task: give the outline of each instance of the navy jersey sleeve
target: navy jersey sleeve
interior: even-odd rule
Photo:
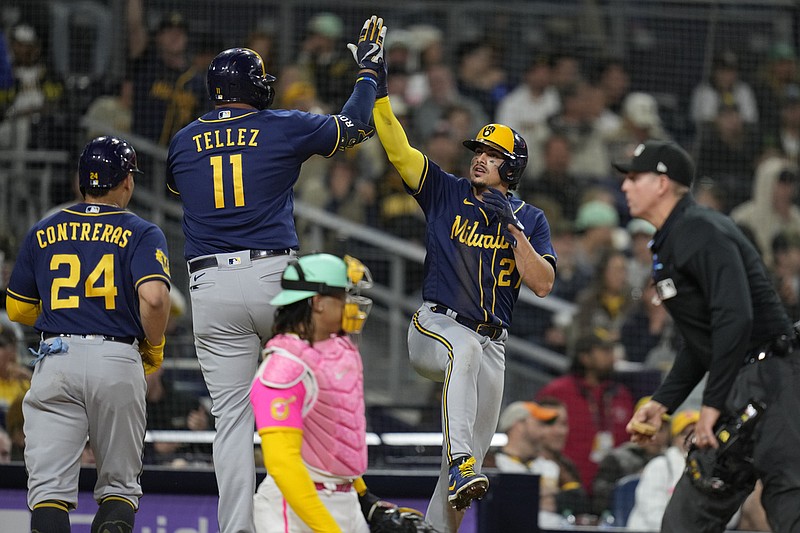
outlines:
[[[133,284],[136,289],[144,282],[158,280],[170,285],[170,271],[168,251],[166,239],[161,229],[154,225],[150,225],[143,232],[132,254],[131,269],[131,275]]]
[[[515,199],[514,203],[515,213],[525,227],[525,233],[535,251],[556,268],[557,258],[556,252],[552,244],[549,224],[542,210],[531,205],[520,201],[518,207]]]
[[[40,299],[39,292],[36,284],[32,242],[35,234],[33,228],[26,236],[20,247],[19,252],[8,285],[7,290],[10,295],[18,300],[29,303],[37,303]]]

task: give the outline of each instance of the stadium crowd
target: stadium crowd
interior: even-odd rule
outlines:
[[[800,153],[800,66],[795,48],[787,42],[773,42],[757,71],[743,70],[736,53],[726,48],[715,50],[710,75],[687,71],[696,81],[685,109],[663,109],[666,98],[634,86],[624,58],[583,56],[567,48],[533,51],[517,73],[502,62],[503,50],[490,38],[453,44],[442,29],[429,24],[393,25],[386,46],[391,104],[412,142],[444,170],[464,176],[471,154],[460,145],[487,122],[510,125],[527,140],[530,158],[517,195],[546,212],[559,262],[553,295],[578,305],[576,315],[565,318],[540,311],[520,310],[510,332],[571,358],[571,370],[535,392],[506,407],[498,430],[509,435],[509,444],[494,456],[495,467],[541,474],[543,520],[572,523],[584,516],[603,517],[615,513],[611,496],[617,481],[628,475],[658,476],[657,468],[669,468],[695,415],[689,410],[675,415],[653,451],[628,443],[624,428],[640,395],[613,379],[613,369],[631,363],[663,372],[668,370],[681,341],[663,307],[654,302],[648,243],[656,228],[628,215],[611,162],[629,158],[638,144],[650,139],[674,139],[696,154],[698,177],[694,191],[697,202],[730,215],[758,247],[792,321],[800,320],[800,209],[797,205]],[[193,31],[191,19],[179,12],[147,13],[143,0],[126,1],[126,63],[123,76],[83,88],[47,50],[58,29],[20,18],[0,32],[0,150],[75,149],[97,133],[99,123],[167,147],[172,135],[209,107],[204,74],[210,59],[226,46],[218,36]],[[305,164],[295,190],[297,199],[342,217],[423,244],[423,215],[375,138],[358,148],[329,159],[315,157]],[[258,52],[277,81],[275,107],[324,113],[339,110],[350,93],[357,68],[344,45],[352,22],[330,12],[312,16],[289,64],[279,64],[274,32],[255,27],[240,44]],[[8,435],[1,433],[2,457],[21,458],[21,396],[30,385],[21,331],[5,320],[0,327],[0,417]],[[159,373],[148,378],[148,429],[210,429],[209,414],[196,395],[173,389],[170,378]],[[207,446],[155,445],[147,449],[146,461],[179,465],[210,461]],[[8,233],[0,243],[0,285],[6,286],[20,237]],[[646,487],[666,498],[678,477],[665,481],[663,476]],[[173,332],[187,324],[179,294],[174,299]],[[745,525],[754,530],[759,508],[749,501],[742,514]],[[331,233],[325,242],[325,251],[344,254],[343,244]],[[651,517],[637,490],[633,517]],[[69,199],[68,181],[53,197],[53,204]],[[663,502],[652,496],[646,501],[663,512]],[[301,244],[310,228],[300,225]]]

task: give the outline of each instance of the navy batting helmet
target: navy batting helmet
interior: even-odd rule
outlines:
[[[272,102],[274,93],[271,83],[275,82],[276,78],[265,71],[263,60],[257,52],[244,48],[231,48],[220,53],[211,62],[207,72],[207,89],[210,99],[215,103],[223,103],[238,102],[251,105],[260,110],[268,108]]]
[[[480,145],[488,146],[502,153],[505,158],[504,162],[498,169],[502,179],[508,183],[511,189],[516,188],[526,167],[528,159],[528,151],[526,142],[518,133],[508,126],[497,124],[488,124],[482,128],[475,139],[464,140],[463,145],[473,151]]]
[[[79,186],[82,193],[88,188],[110,189],[125,179],[129,173],[143,174],[138,168],[136,152],[130,143],[123,139],[111,136],[102,136],[94,139],[86,145],[80,157],[78,166]]]

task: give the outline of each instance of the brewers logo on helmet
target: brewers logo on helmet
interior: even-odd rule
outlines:
[[[255,51],[245,48],[231,48],[220,53],[212,61],[209,66],[206,79],[208,95],[214,103],[223,103],[238,102],[248,104],[260,110],[266,109],[271,105],[274,95],[271,83],[275,82],[276,78],[265,71],[264,63],[260,55]]]
[[[488,146],[502,153],[505,158],[504,162],[498,169],[502,179],[508,183],[510,189],[515,189],[521,178],[527,164],[528,156],[527,144],[523,138],[510,127],[499,124],[488,124],[481,129],[474,139],[464,140],[463,145],[473,151],[480,145]]]
[[[123,139],[111,136],[103,136],[94,139],[87,144],[80,157],[78,170],[79,178],[79,186],[83,194],[87,188],[111,189],[126,178],[129,173],[144,174],[138,169],[136,152],[130,143]]]

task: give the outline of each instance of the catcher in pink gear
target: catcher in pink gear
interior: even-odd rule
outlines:
[[[313,254],[291,262],[283,273],[281,284],[283,290],[271,302],[276,308],[272,339],[266,345],[263,361],[252,384],[251,398],[268,474],[254,496],[254,519],[257,533],[281,533],[330,532],[369,533],[379,522],[422,523],[421,515],[407,514],[369,493],[361,477],[367,467],[366,426],[361,355],[347,334],[360,332],[372,302],[356,293],[372,285],[369,270],[358,260],[347,256],[343,259],[329,254]]]

